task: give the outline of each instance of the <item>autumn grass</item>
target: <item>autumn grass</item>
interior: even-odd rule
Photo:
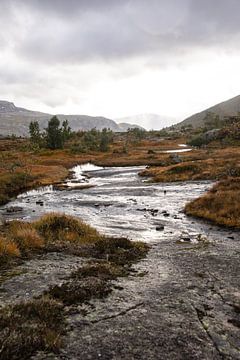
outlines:
[[[2,259],[2,262],[6,262],[9,258],[13,258],[21,256],[20,255],[20,251],[16,243],[2,236],[0,236],[0,259]]]
[[[61,241],[65,241],[83,243],[89,243],[95,241],[101,237],[99,233],[93,228],[79,219],[63,214],[50,213],[45,215],[40,219],[34,223],[34,226],[40,234],[44,237],[46,241],[50,242]]]
[[[240,177],[237,177],[222,181],[215,185],[208,193],[197,199],[191,202],[186,205],[185,210],[186,214],[198,217],[209,220],[217,224],[226,226],[240,228]]]
[[[64,180],[69,174],[69,170],[76,165],[91,162],[98,165],[111,166],[120,166],[147,165],[145,164],[157,165],[163,161],[167,155],[160,152],[171,147],[177,148],[178,144],[186,141],[182,139],[170,141],[158,141],[144,140],[136,144],[129,144],[127,152],[122,151],[125,145],[126,138],[124,137],[120,141],[116,140],[108,152],[104,153],[91,151],[85,154],[73,154],[69,148],[54,151],[43,149],[36,151],[32,150],[28,139],[22,139],[18,141],[9,139],[0,141],[0,205],[6,203],[13,197],[26,190],[39,186],[58,183]],[[148,151],[153,148],[157,153],[149,156]]]

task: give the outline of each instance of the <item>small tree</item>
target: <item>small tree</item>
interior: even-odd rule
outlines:
[[[63,142],[64,142],[70,138],[71,134],[71,129],[69,125],[68,121],[67,119],[63,121],[62,126],[62,132]]]
[[[109,149],[110,138],[108,130],[105,128],[104,128],[101,133],[101,135],[99,149],[102,152],[107,152]]]
[[[55,116],[51,118],[48,123],[48,127],[45,129],[46,131],[47,147],[51,149],[58,149],[63,147],[64,140],[63,138],[62,129],[58,126],[60,126],[60,122],[57,116]]]
[[[30,138],[31,142],[39,144],[41,140],[41,134],[38,121],[31,121],[29,125],[29,130]]]

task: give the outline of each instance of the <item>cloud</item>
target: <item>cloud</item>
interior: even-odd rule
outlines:
[[[160,96],[165,99],[164,113],[172,102],[171,95],[174,88],[179,90],[175,100],[188,105],[187,98],[193,96],[193,91],[183,84],[192,83],[187,77],[193,77],[193,70],[204,75],[205,68],[210,72],[217,68],[216,77],[221,76],[221,64],[217,67],[209,61],[224,56],[224,64],[231,64],[225,57],[239,57],[240,24],[239,20],[240,6],[239,0],[84,0],[0,0],[0,20],[1,24],[0,41],[0,80],[2,96],[21,100],[22,106],[30,102],[30,107],[37,104],[44,105],[44,111],[78,111],[80,106],[82,112],[96,113],[100,112],[107,113],[106,109],[124,115],[124,109],[132,113],[147,112],[161,112]],[[186,102],[176,99],[180,91]],[[180,85],[175,82],[178,75],[180,80]],[[179,109],[174,109],[175,116]],[[208,60],[209,66],[204,67]]]
[[[39,62],[56,62],[83,63],[89,61],[115,61],[127,58],[136,57],[154,56],[159,57],[168,54],[170,58],[174,51],[178,53],[183,50],[190,51],[200,46],[219,46],[231,44],[234,39],[239,36],[240,30],[238,15],[240,11],[240,4],[238,0],[214,0],[210,1],[204,0],[199,1],[193,0],[148,0],[123,0],[119,1],[109,0],[79,0],[24,0],[8,0],[9,6],[6,6],[6,0],[2,0],[0,9],[6,12],[5,16],[11,28],[17,18],[17,24],[13,27],[18,28],[18,33],[14,32],[9,34],[10,42],[14,44],[14,51],[21,57]]]

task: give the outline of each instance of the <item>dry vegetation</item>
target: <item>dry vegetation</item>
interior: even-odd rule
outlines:
[[[222,143],[216,141],[203,148],[180,154],[181,162],[176,164],[170,154],[163,153],[166,150],[173,149],[177,149],[179,144],[186,142],[186,138],[168,139],[152,138],[140,140],[136,143],[128,144],[127,153],[125,147],[126,139],[124,135],[116,137],[108,152],[96,152],[92,151],[78,154],[72,153],[68,147],[62,150],[53,150],[55,151],[41,149],[36,151],[32,151],[28,141],[2,140],[0,142],[1,155],[0,160],[0,204],[6,203],[10,198],[27,189],[42,185],[59,183],[68,176],[70,168],[77,164],[89,162],[92,162],[98,165],[113,166],[148,165],[148,169],[144,170],[140,175],[147,176],[156,182],[186,181],[193,180],[225,180],[240,177],[240,146],[222,146]],[[222,207],[228,209],[227,196],[223,197],[224,202]],[[207,207],[205,217],[210,219],[210,211]],[[74,234],[68,233],[69,240],[74,239]],[[222,219],[220,223],[229,224],[229,218],[225,222]],[[191,215],[197,215],[196,211]],[[213,192],[210,196],[214,197]],[[188,212],[190,215],[190,208]]]
[[[240,178],[233,178],[226,180],[222,181],[215,185],[208,193],[186,205],[185,210],[187,214],[210,220],[217,224],[227,226],[240,228]]]
[[[28,257],[37,252],[50,251],[48,250],[64,251],[104,259],[108,257],[109,261],[118,262],[129,262],[140,257],[145,252],[146,248],[144,244],[136,242],[131,242],[126,239],[116,239],[108,238],[100,234],[96,230],[79,219],[62,214],[50,213],[45,215],[37,221],[30,223],[19,221],[13,221],[6,225],[1,229],[0,246],[0,266],[5,266],[14,259]]]
[[[98,152],[90,151],[87,153],[74,154],[67,148],[60,150],[48,150],[42,149],[35,151],[31,150],[31,146],[28,140],[14,141],[16,140],[0,140],[0,204],[4,204],[8,202],[10,198],[28,189],[38,186],[62,182],[69,174],[69,169],[78,164],[92,162],[98,165],[113,166],[142,165],[150,164],[157,165],[169,156],[160,152],[169,149],[170,144],[168,140],[160,141],[141,141],[136,144],[129,144],[127,152],[124,149],[125,137],[119,139],[117,138],[110,148],[109,152]],[[184,142],[185,138],[171,141],[171,146],[177,148],[179,143]],[[153,150],[154,154],[149,154],[149,150]]]
[[[27,359],[38,350],[42,350],[56,352],[61,345],[61,336],[64,331],[65,323],[62,303],[61,303],[49,298],[42,297],[28,302],[6,307],[0,310],[0,325],[1,329],[0,336],[0,344],[1,348],[0,355],[0,360]]]
[[[44,294],[37,299],[0,309],[0,359],[27,359],[38,350],[57,352],[62,344],[62,335],[66,329],[65,318],[65,306],[77,305],[87,303],[92,299],[105,297],[112,291],[113,285],[111,281],[120,276],[128,275],[134,262],[145,256],[149,248],[145,243],[135,242],[122,238],[111,238],[101,235],[93,228],[76,218],[62,214],[49,213],[33,223],[14,221],[1,228],[2,233],[0,240],[0,266],[6,267],[11,259],[23,259],[40,252],[51,250],[69,252],[74,254],[92,258],[90,262],[73,273],[60,285],[53,286]]]

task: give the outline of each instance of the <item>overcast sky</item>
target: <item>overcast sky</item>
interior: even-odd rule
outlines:
[[[53,113],[100,115],[115,119],[126,116],[144,113],[154,113],[181,120],[191,114],[222,101],[240,94],[240,19],[240,0],[234,0],[4,0],[0,0],[0,99],[14,101],[16,105],[32,109]]]

